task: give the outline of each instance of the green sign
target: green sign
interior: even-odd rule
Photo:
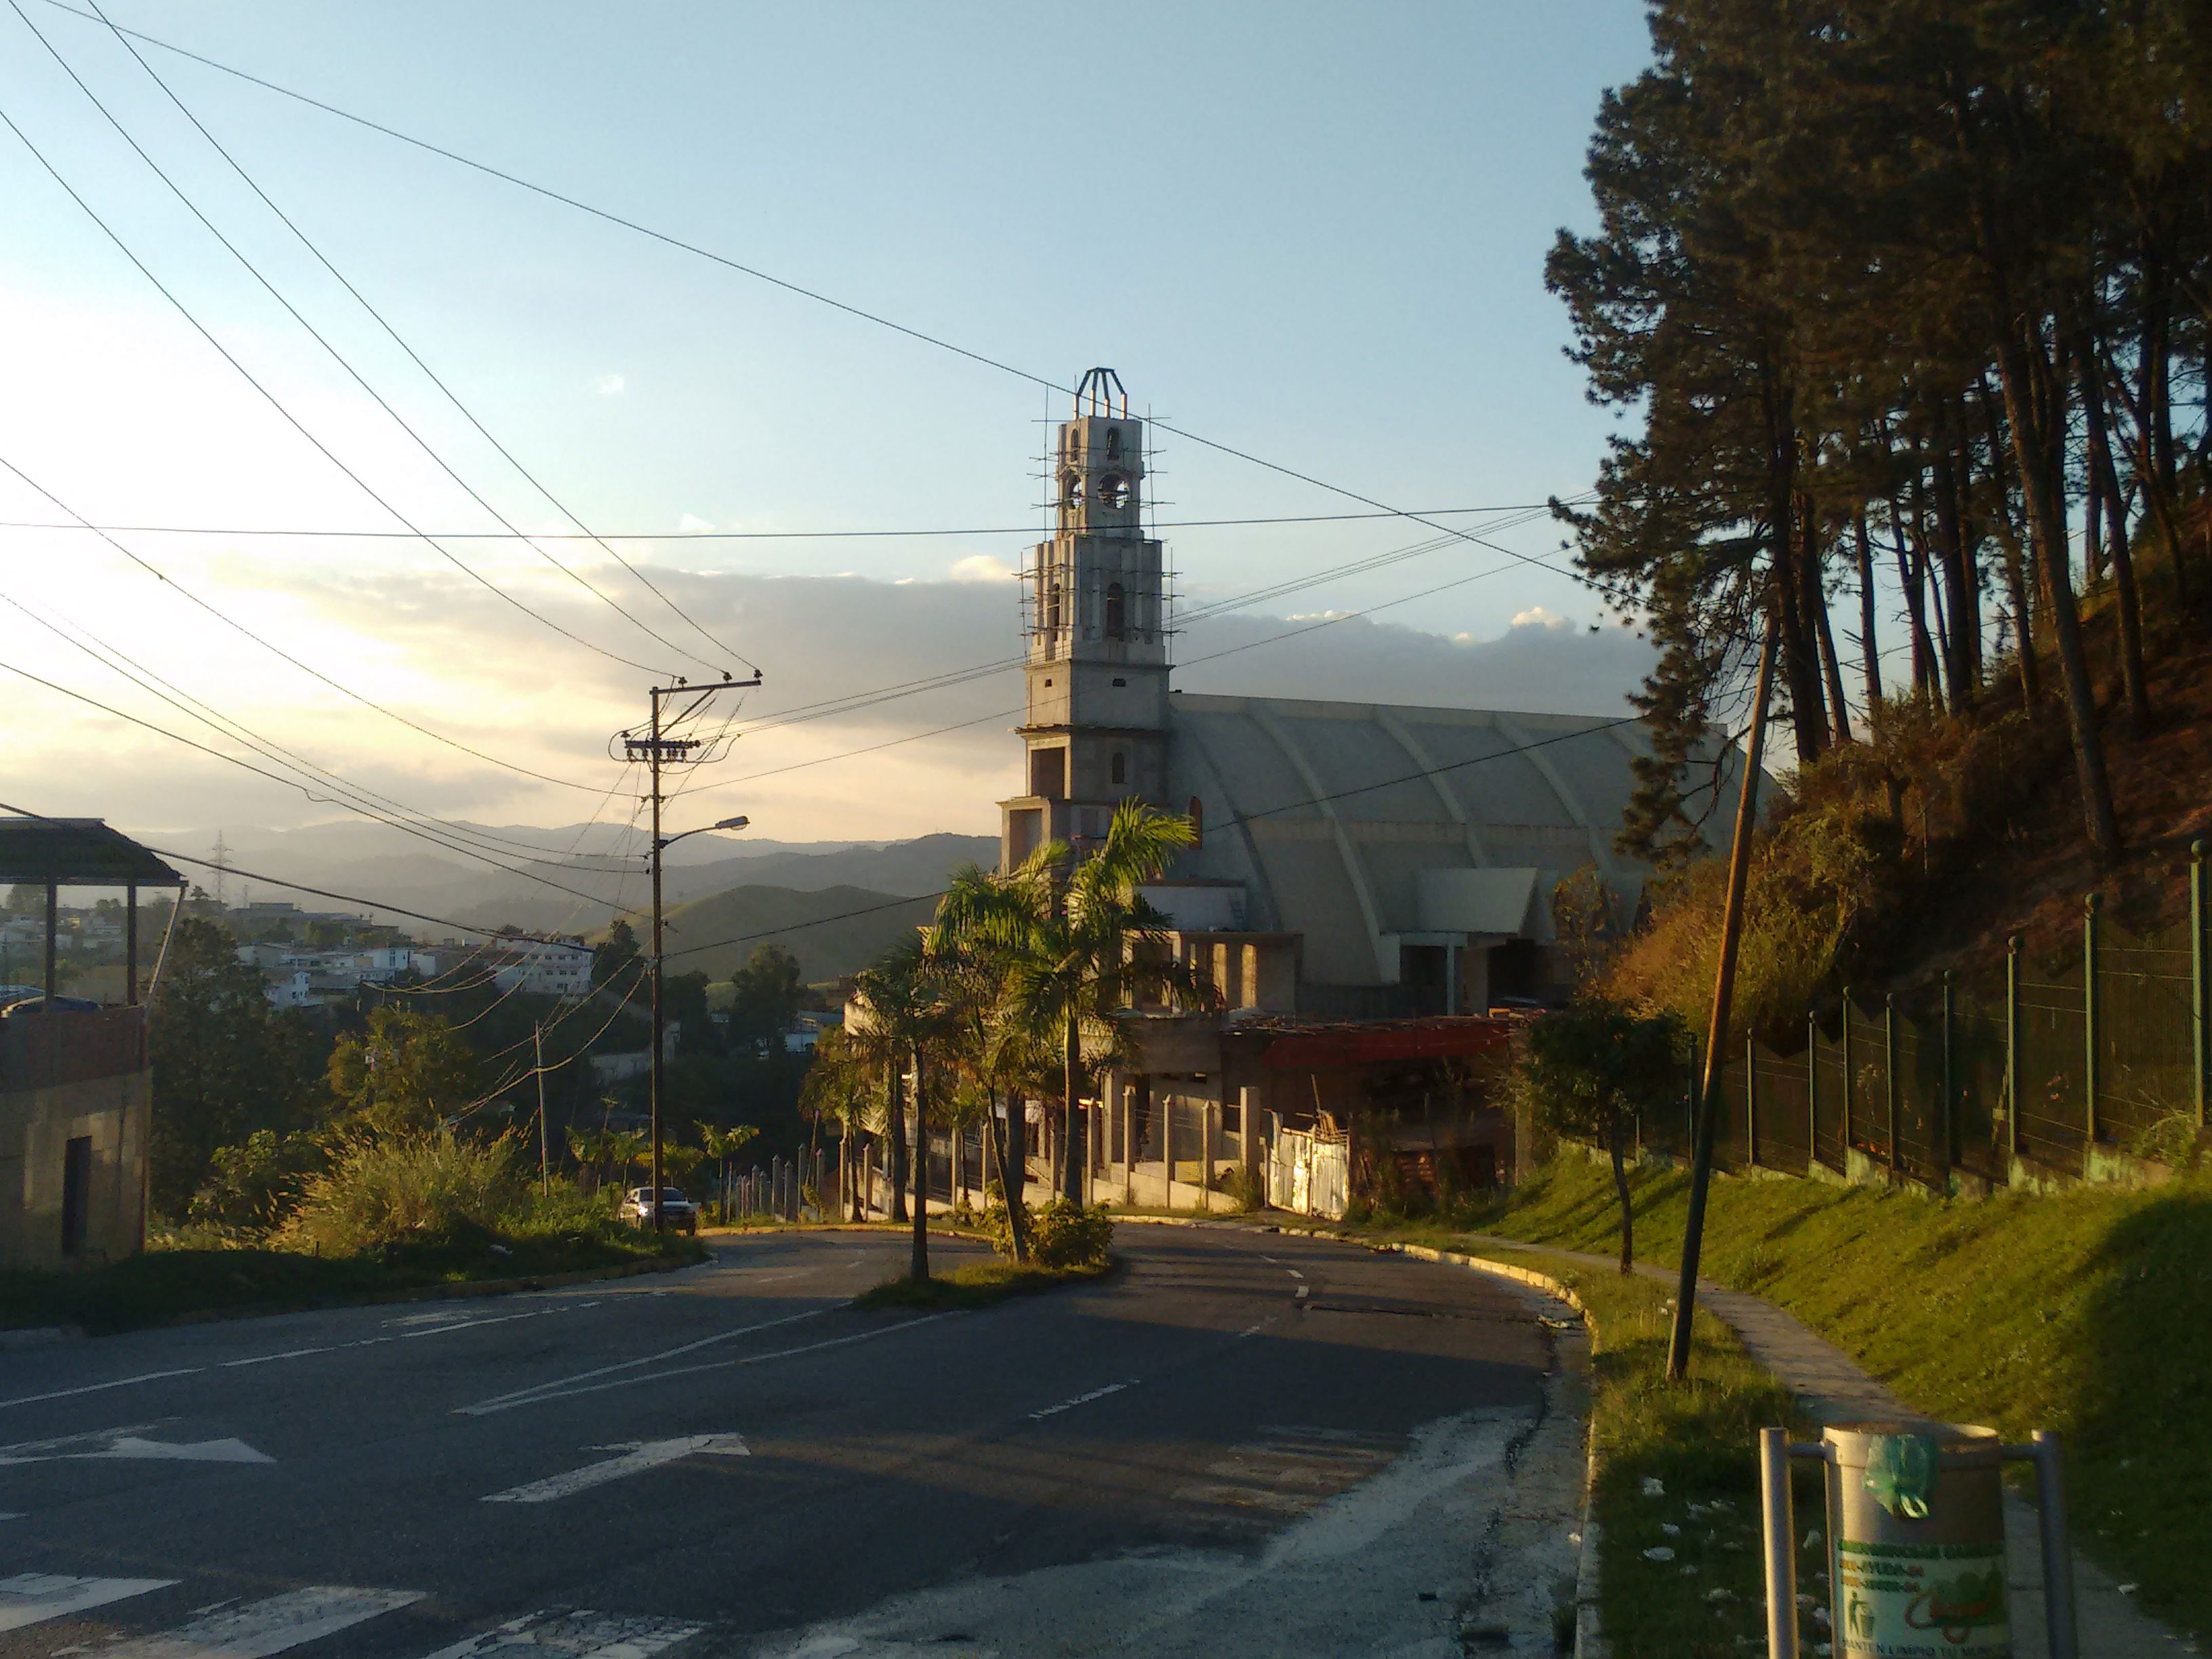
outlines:
[[[2012,1659],[2005,1565],[2002,1545],[1870,1543],[1838,1540],[1837,1544],[1834,1633],[1842,1659]]]

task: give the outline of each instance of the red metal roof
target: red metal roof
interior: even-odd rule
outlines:
[[[1284,1035],[1273,1041],[1261,1054],[1261,1064],[1267,1069],[1314,1069],[1378,1062],[1479,1055],[1510,1048],[1518,1027],[1516,1022],[1476,1018],[1457,1018],[1406,1024],[1389,1023],[1344,1025]]]

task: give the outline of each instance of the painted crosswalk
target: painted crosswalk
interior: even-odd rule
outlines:
[[[125,1630],[48,1652],[58,1656],[96,1655],[98,1659],[270,1659],[427,1600],[419,1591],[325,1585],[305,1587],[251,1601],[224,1601],[199,1608],[179,1624],[134,1635]],[[707,1625],[693,1620],[559,1607],[538,1610],[460,1637],[422,1656],[422,1659],[654,1659],[705,1632]],[[0,1580],[0,1633],[107,1609],[101,1620],[128,1625],[132,1599],[181,1583],[175,1579],[76,1577],[25,1572]]]
[[[0,1579],[0,1633],[115,1602],[172,1585],[179,1581],[156,1578],[82,1577],[52,1574],[23,1573]]]

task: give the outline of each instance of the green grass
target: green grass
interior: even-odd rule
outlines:
[[[648,1263],[662,1258],[642,1237],[633,1244],[603,1230],[565,1235],[544,1233],[519,1236],[506,1243],[487,1233],[387,1249],[379,1254],[332,1258],[276,1249],[157,1249],[97,1268],[65,1273],[0,1271],[0,1328],[77,1326],[95,1335],[142,1328],[196,1315],[243,1314],[359,1302],[396,1292]],[[667,1255],[680,1261],[703,1259],[706,1250],[693,1240],[669,1239]]]
[[[2212,1352],[2212,1182],[2194,1178],[2148,1192],[2087,1187],[2057,1195],[1949,1200],[1809,1182],[1715,1178],[1702,1265],[1706,1276],[1777,1302],[1843,1347],[1915,1409],[1943,1419],[1987,1424],[2017,1440],[2036,1427],[2057,1429],[2069,1442],[2069,1503],[2076,1542],[2139,1592],[2146,1610],[2201,1636],[2212,1631],[2212,1578],[2200,1565],[2212,1553],[2212,1414],[2203,1407]],[[1542,1243],[1603,1253],[1617,1248],[1610,1175],[1594,1165],[1563,1158],[1498,1208],[1464,1218],[1474,1228]],[[1662,1263],[1679,1257],[1687,1178],[1672,1170],[1639,1173],[1634,1184],[1639,1255]],[[1453,1230],[1423,1226],[1419,1236],[1439,1240]]]
[[[1115,1270],[1119,1261],[1111,1259],[1105,1263],[1060,1268],[1047,1268],[998,1261],[969,1264],[921,1282],[904,1277],[883,1282],[854,1298],[853,1306],[863,1309],[968,1310],[989,1306],[1012,1297],[1051,1290],[1072,1283],[1097,1281]]]

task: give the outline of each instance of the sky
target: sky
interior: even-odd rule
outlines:
[[[289,777],[301,763],[424,815],[528,826],[627,816],[637,786],[609,756],[654,675],[758,667],[765,684],[726,702],[738,738],[672,816],[743,813],[780,842],[994,831],[996,799],[1019,787],[1013,673],[790,723],[786,710],[1012,657],[1019,647],[1012,568],[1042,523],[1036,457],[1084,368],[1111,364],[1159,433],[1152,495],[1188,606],[1443,539],[1402,518],[1229,526],[1181,521],[1448,510],[1490,545],[1456,540],[1196,624],[1176,641],[1188,690],[1613,713],[1649,658],[1565,574],[1559,526],[1522,508],[1589,488],[1616,417],[1589,404],[1541,265],[1560,227],[1589,228],[1582,156],[1601,95],[1648,61],[1641,8],[1627,0],[1338,5],[740,5],[108,3],[110,19],[750,267],[738,271],[141,41],[143,67],[82,0],[27,0],[0,18],[0,179],[11,230],[0,252],[0,666],[7,667],[0,801],[142,830],[312,823],[355,813],[338,792],[258,776],[206,750]],[[113,534],[33,528],[81,516]]]

